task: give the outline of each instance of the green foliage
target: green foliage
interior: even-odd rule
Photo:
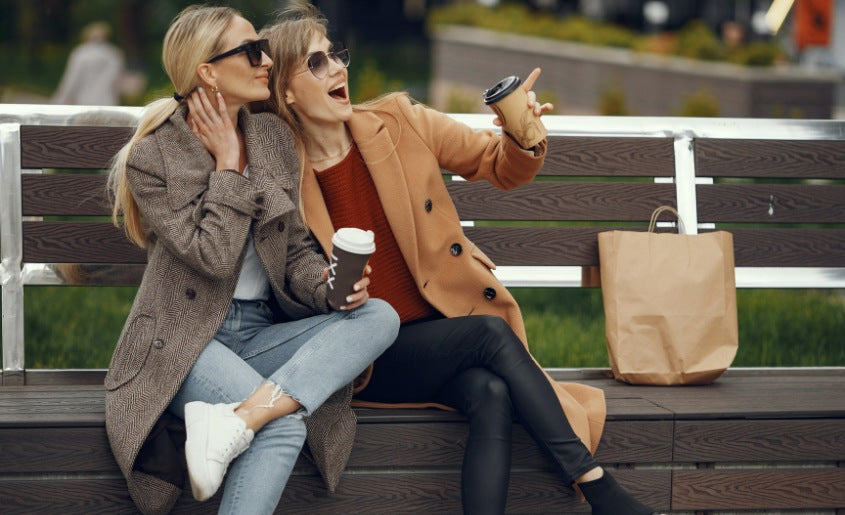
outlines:
[[[785,53],[775,41],[757,42],[730,50],[726,49],[716,33],[700,20],[693,21],[675,33],[648,35],[638,34],[626,28],[607,23],[596,22],[580,16],[558,18],[552,14],[535,12],[525,5],[507,3],[493,8],[485,7],[476,3],[460,3],[431,9],[427,22],[430,32],[435,32],[438,25],[456,25],[477,27],[492,30],[602,46],[615,47],[668,55],[676,55],[693,59],[712,61],[730,61],[741,65],[754,66],[769,66],[785,57]]]
[[[770,66],[776,63],[787,59],[786,53],[777,43],[765,41],[758,41],[737,49],[732,52],[729,59],[734,63],[746,66]]]
[[[358,73],[356,86],[353,91],[353,103],[358,103],[373,99],[386,93],[400,89],[401,85],[395,81],[388,81],[383,73],[381,72],[373,59],[367,59],[361,69]]]
[[[519,4],[505,3],[494,8],[485,7],[478,4],[460,3],[431,9],[427,22],[430,33],[439,25],[459,25],[479,27],[494,30],[597,45],[630,48],[637,35],[628,29],[610,24],[595,22],[583,17],[577,16],[561,19],[551,14],[535,12],[525,5]]]
[[[786,106],[780,102],[776,102],[771,108],[770,116],[773,118],[786,118],[801,119],[805,117],[804,111],[802,108],[795,106]]]
[[[464,90],[457,88],[453,88],[447,93],[446,106],[446,111],[452,113],[476,113],[480,102],[478,95],[474,95]]]
[[[700,21],[692,21],[685,26],[683,30],[679,33],[676,47],[674,53],[679,56],[694,59],[710,61],[714,61],[725,60],[727,56],[725,49],[717,36],[707,25]]]
[[[560,114],[563,112],[562,107],[559,102],[556,95],[553,91],[549,90],[542,90],[536,92],[537,96],[537,100],[541,105],[546,103],[550,103],[553,105],[553,109],[545,114]]]
[[[613,116],[621,116],[630,115],[624,90],[616,83],[605,88],[602,92],[599,101],[598,111],[600,115]]]
[[[683,105],[680,114],[681,116],[698,117],[720,117],[719,101],[714,95],[706,91],[700,91],[691,95],[685,95]]]

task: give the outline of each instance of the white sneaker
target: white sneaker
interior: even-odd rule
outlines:
[[[213,496],[221,485],[227,469],[231,461],[247,449],[255,434],[233,410],[240,404],[209,404],[198,400],[185,405],[186,442],[185,449],[187,464],[193,495],[196,500],[203,501]]]

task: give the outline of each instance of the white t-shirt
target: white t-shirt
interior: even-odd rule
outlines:
[[[269,299],[270,291],[270,286],[269,279],[265,270],[255,249],[252,231],[251,230],[246,244],[247,246],[246,253],[244,258],[233,298],[241,300],[265,300]],[[244,176],[248,177],[249,173],[248,165],[243,172]]]

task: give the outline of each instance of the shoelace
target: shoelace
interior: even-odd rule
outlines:
[[[239,430],[232,434],[230,439],[224,447],[221,458],[224,460],[224,463],[228,463],[232,461],[238,452],[238,449],[243,448],[244,446],[246,434],[245,430]]]

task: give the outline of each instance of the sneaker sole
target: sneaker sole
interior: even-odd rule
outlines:
[[[213,495],[204,490],[195,477],[197,475],[196,466],[192,469],[191,465],[192,461],[202,463],[205,461],[205,450],[207,446],[207,441],[203,442],[198,446],[196,442],[191,437],[188,421],[189,419],[192,425],[198,421],[207,421],[209,417],[210,406],[208,404],[199,402],[192,402],[185,405],[185,413],[186,429],[187,435],[185,449],[189,476],[193,497],[198,501],[205,501]]]

